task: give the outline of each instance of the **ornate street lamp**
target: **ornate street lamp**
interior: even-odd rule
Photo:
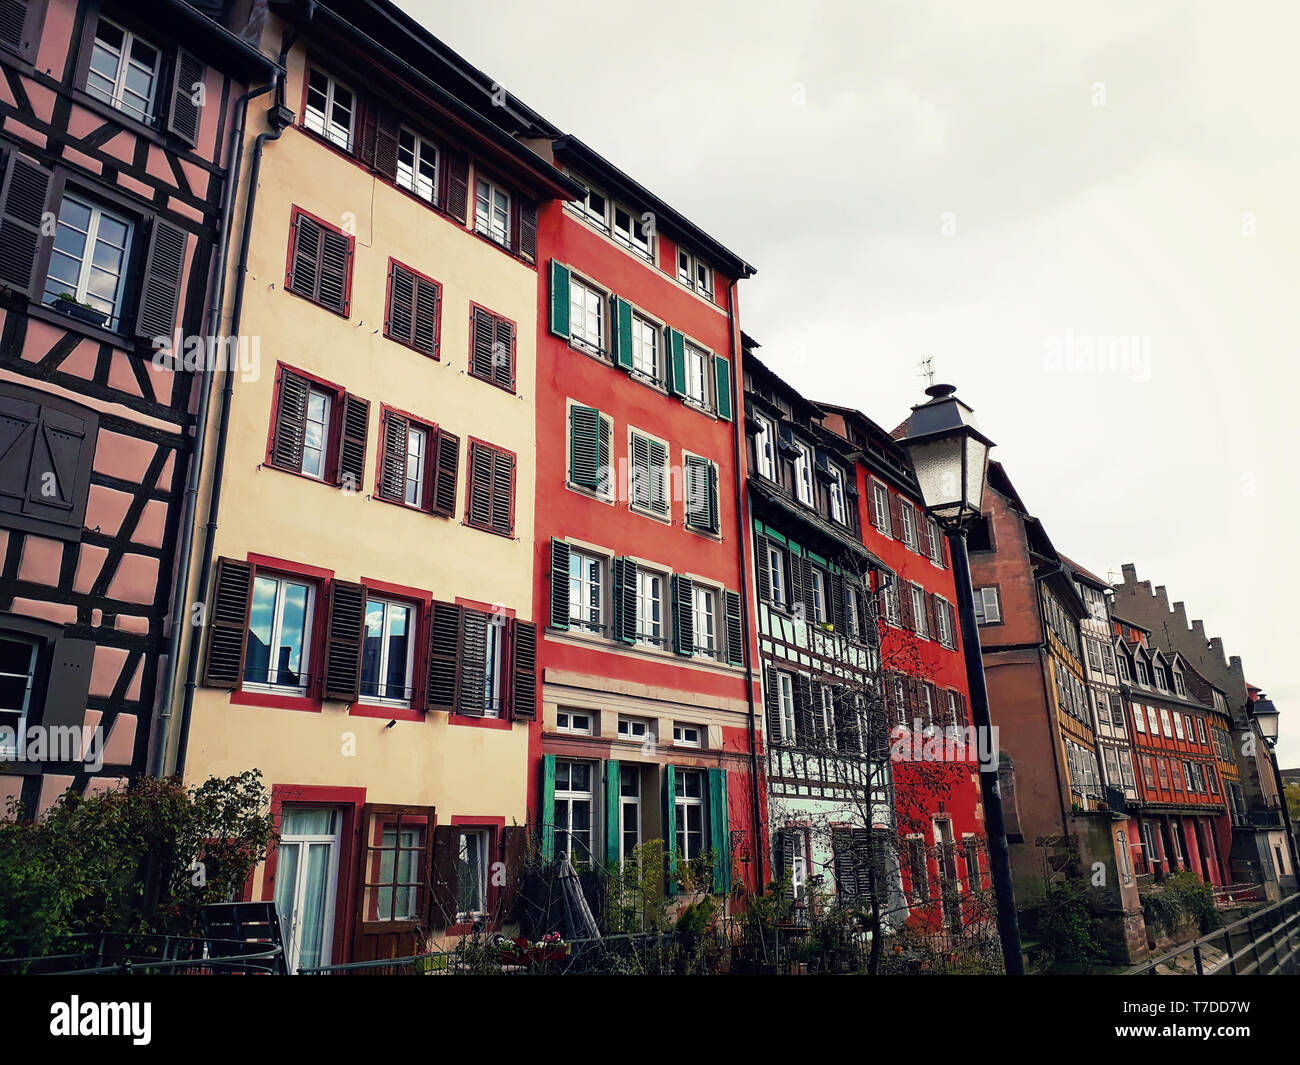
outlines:
[[[987,691],[975,612],[966,541],[967,523],[980,514],[989,452],[994,443],[977,428],[972,409],[955,396],[955,386],[937,384],[925,389],[930,401],[913,407],[907,433],[901,441],[911,461],[926,509],[944,530],[951,550],[964,657],[968,676],[972,724],[981,732],[992,737]],[[998,773],[998,759],[981,766],[980,778],[990,858],[990,871],[995,897],[1005,970],[1010,975],[1024,975],[1020,933],[1015,905]]]
[[[1271,701],[1262,697],[1251,704],[1251,715],[1262,737],[1271,749],[1275,745],[1279,734],[1280,713]]]

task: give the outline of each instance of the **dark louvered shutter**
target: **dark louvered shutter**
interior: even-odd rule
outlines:
[[[789,586],[787,600],[788,605],[794,610],[805,611],[804,574],[804,559],[791,551],[788,555]],[[805,615],[805,620],[811,620],[811,613]]]
[[[464,225],[467,219],[469,180],[469,158],[462,152],[453,149],[446,153],[442,207],[451,216]]]
[[[782,734],[779,683],[778,673],[775,668],[771,666],[764,666],[764,689],[768,746],[781,742]]]
[[[710,462],[706,464],[705,476],[706,488],[708,530],[717,534],[720,530],[720,513],[718,487],[718,472],[717,467]]]
[[[376,105],[367,106],[363,105],[361,117],[361,130],[358,142],[358,150],[359,158],[369,167],[373,168],[374,164],[378,132],[378,110]]]
[[[182,229],[162,219],[155,219],[140,285],[140,294],[136,333],[144,337],[171,337],[176,325],[187,240],[187,235]]]
[[[325,656],[324,684],[323,693],[325,698],[355,701],[359,696],[361,657],[366,604],[366,590],[358,584],[335,580],[330,584]]]
[[[685,339],[683,333],[668,326],[666,332],[669,366],[668,382],[672,394],[681,397],[687,394],[685,362]]]
[[[218,562],[209,621],[209,635],[204,666],[204,685],[232,689],[238,687],[242,677],[249,608],[252,590],[254,567],[247,562],[221,557]]]
[[[412,346],[431,357],[438,358],[438,326],[440,314],[440,300],[441,294],[439,286],[419,277],[414,279],[414,304]]]
[[[858,881],[856,865],[854,859],[851,832],[846,829],[832,829],[833,870],[837,895],[844,902],[853,902],[858,899],[861,888]]]
[[[405,417],[390,410],[383,413],[383,452],[377,494],[383,499],[400,502],[405,500],[407,458],[410,423]]]
[[[668,456],[667,446],[658,440],[650,439],[648,445],[650,502],[651,510],[660,515],[668,515],[670,507],[667,476]]]
[[[491,513],[491,530],[502,535],[513,535],[513,507],[515,459],[513,455],[498,451],[493,454]]]
[[[940,605],[932,593],[926,592],[924,596],[926,600],[928,633],[932,640],[938,640],[939,633],[938,614]]]
[[[322,240],[322,226],[304,214],[299,213],[294,217],[293,230],[293,248],[290,266],[289,288],[296,293],[312,300],[318,299]]]
[[[808,746],[816,732],[814,721],[813,685],[808,674],[796,674],[794,687],[796,720],[796,736],[801,745]]]
[[[894,539],[905,540],[905,531],[903,525],[902,513],[903,503],[900,496],[894,494],[890,494],[891,526]]]
[[[274,465],[288,470],[301,471],[302,463],[306,416],[310,386],[308,380],[295,372],[282,367],[279,371],[278,396],[272,442],[272,461]]]
[[[695,646],[693,602],[693,582],[690,578],[674,573],[671,578],[674,634],[673,633],[674,649],[676,653],[689,656],[694,654]]]
[[[815,597],[815,590],[813,578],[814,566],[809,557],[805,556],[802,558],[803,578],[803,587],[805,618],[810,622],[814,622],[816,618]],[[823,595],[825,595],[825,587],[823,583]]]
[[[350,237],[329,229],[321,232],[321,254],[319,300],[325,307],[346,315],[349,309],[349,271],[352,248]]]
[[[435,600],[431,605],[429,650],[426,671],[427,680],[426,693],[429,710],[453,711],[458,704],[459,686],[459,672],[458,668],[461,606]]]
[[[771,579],[769,564],[769,543],[766,536],[755,533],[754,538],[754,562],[757,593],[759,602],[770,603],[772,598]]]
[[[614,576],[615,636],[619,641],[630,644],[635,643],[637,638],[637,588],[639,568],[636,562],[627,558],[617,558],[614,564]]]
[[[0,193],[0,283],[30,296],[36,297],[36,265],[40,255],[42,219],[48,210],[53,178],[52,172],[15,153],[10,153]]]
[[[486,703],[486,666],[488,627],[489,622],[488,615],[480,611],[464,608],[461,612],[460,656],[460,685],[457,702],[457,713],[468,716],[483,716]]]
[[[493,465],[493,455],[490,449],[473,441],[470,446],[467,476],[467,523],[475,528],[490,529],[492,516]]]
[[[433,514],[451,517],[455,512],[460,441],[459,437],[440,428],[436,434],[433,490],[431,496]]]
[[[0,0],[0,46],[7,48],[29,62],[35,60],[40,30],[40,21],[46,5],[36,0]]]
[[[397,115],[388,108],[380,108],[375,125],[374,169],[390,181],[396,181],[397,175],[400,123]]]
[[[903,628],[914,630],[916,621],[910,585],[895,578],[895,584],[898,598],[901,624]]]
[[[743,665],[744,660],[743,632],[740,594],[726,589],[723,594],[727,644],[727,662],[733,665]]]
[[[634,432],[631,441],[631,468],[629,472],[629,501],[631,505],[648,508],[651,502],[649,444],[648,438]]]
[[[537,660],[536,627],[533,623],[515,620],[513,624],[514,634],[514,656],[512,677],[511,706],[512,717],[517,720],[535,720],[537,715]]]
[[[390,265],[388,304],[388,312],[386,324],[386,334],[391,338],[407,344],[413,344],[415,292],[416,282],[415,274],[395,262]]]
[[[600,449],[602,420],[598,409],[577,405],[570,408],[569,477],[571,483],[594,491],[599,489],[602,475]]]
[[[848,634],[849,628],[847,621],[845,583],[843,575],[838,573],[827,575],[831,612],[831,621],[836,633]]]
[[[699,529],[710,529],[709,518],[708,483],[706,470],[709,464],[696,456],[686,455],[684,460],[685,486],[685,518],[687,526]]]
[[[564,630],[569,629],[571,612],[569,574],[571,548],[563,541],[553,538],[550,542],[550,624],[552,628]]]
[[[494,315],[479,306],[472,309],[471,326],[471,338],[470,371],[473,376],[489,381],[493,380],[494,346],[495,340]]]
[[[342,430],[338,455],[338,466],[337,483],[349,491],[360,491],[364,486],[366,446],[368,433],[369,400],[347,393],[343,398]]]
[[[622,369],[631,370],[633,366],[632,339],[632,308],[629,302],[617,296],[611,296],[613,316],[613,345],[616,364]]]
[[[570,336],[571,288],[571,274],[568,268],[552,258],[551,264],[550,313],[550,329],[552,333],[567,340]]]
[[[203,63],[182,49],[178,51],[175,61],[170,110],[167,122],[167,128],[192,147],[197,145],[200,122],[201,106],[194,100],[197,94],[201,100],[207,70]]]
[[[514,391],[515,385],[515,329],[512,321],[497,316],[494,323],[494,332],[492,366],[492,379],[494,383],[503,388]]]
[[[536,262],[537,246],[537,205],[533,201],[516,197],[518,215],[517,219],[515,249],[516,253],[530,262]]]

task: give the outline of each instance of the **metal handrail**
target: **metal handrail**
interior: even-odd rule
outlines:
[[[1198,975],[1215,975],[1226,969],[1234,975],[1245,975],[1262,971],[1266,960],[1276,959],[1270,971],[1281,969],[1300,954],[1300,939],[1294,947],[1291,939],[1300,935],[1300,893],[1293,893],[1273,904],[1233,923],[1176,948],[1129,971],[1126,975],[1161,975],[1157,967],[1189,952],[1193,954]],[[1207,971],[1201,951],[1202,947],[1220,945],[1215,941],[1221,941],[1226,957]],[[1257,934],[1255,927],[1263,918],[1280,911],[1284,919],[1271,924],[1262,935]],[[1285,943],[1290,949],[1279,959],[1276,938],[1281,931],[1286,933]],[[1244,929],[1249,938],[1247,942],[1234,945],[1232,936]],[[1267,941],[1270,948],[1261,956],[1260,948]],[[1248,954],[1251,960],[1243,966],[1239,964]]]

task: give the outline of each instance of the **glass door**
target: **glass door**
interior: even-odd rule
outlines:
[[[286,959],[290,971],[329,964],[331,956],[339,845],[339,811],[331,809],[285,806],[282,811],[275,891],[276,902],[286,935]]]

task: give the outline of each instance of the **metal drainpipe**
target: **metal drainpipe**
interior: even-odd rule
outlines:
[[[746,522],[745,518],[746,464],[743,441],[744,397],[740,350],[737,340],[738,325],[735,308],[737,279],[729,282],[728,314],[733,374],[732,395],[733,417],[733,433],[736,469],[736,499],[739,533],[740,587],[744,663],[746,670],[746,693],[748,705],[748,729],[750,742],[752,827],[754,838],[755,884],[756,894],[763,894],[763,841],[757,746],[756,711],[753,691],[754,677],[751,655],[751,619],[749,607],[747,552],[745,546]]]
[[[205,359],[194,437],[194,445],[184,498],[184,515],[177,558],[176,581],[171,609],[172,620],[167,661],[149,770],[150,775],[161,776],[165,770],[174,687],[178,673],[181,635],[184,625],[203,461],[211,404],[210,399],[215,368],[211,357]],[[274,89],[279,81],[279,76],[267,84],[243,93],[237,102],[237,115],[227,168],[228,179],[223,195],[221,226],[216,253],[216,266],[209,296],[210,308],[208,337],[218,337],[224,303],[226,268],[231,222],[242,163],[248,104],[253,99]],[[217,350],[214,344],[209,354]]]
[[[271,113],[272,131],[259,134],[255,141],[250,168],[248,192],[243,216],[229,335],[238,336],[241,321],[254,209],[263,149],[266,142],[279,139],[286,127],[283,77],[276,82],[277,106]],[[212,567],[214,535],[216,530],[228,436],[230,410],[234,388],[234,372],[227,367],[223,388],[208,514],[204,527],[204,550],[195,603],[207,603]],[[198,672],[200,647],[197,640],[192,643],[188,657],[184,698],[182,706],[174,775],[183,776],[186,762],[189,731]],[[283,68],[288,53],[299,36],[300,30],[296,29],[282,41],[279,63]],[[307,21],[314,15],[315,3],[309,3]]]

